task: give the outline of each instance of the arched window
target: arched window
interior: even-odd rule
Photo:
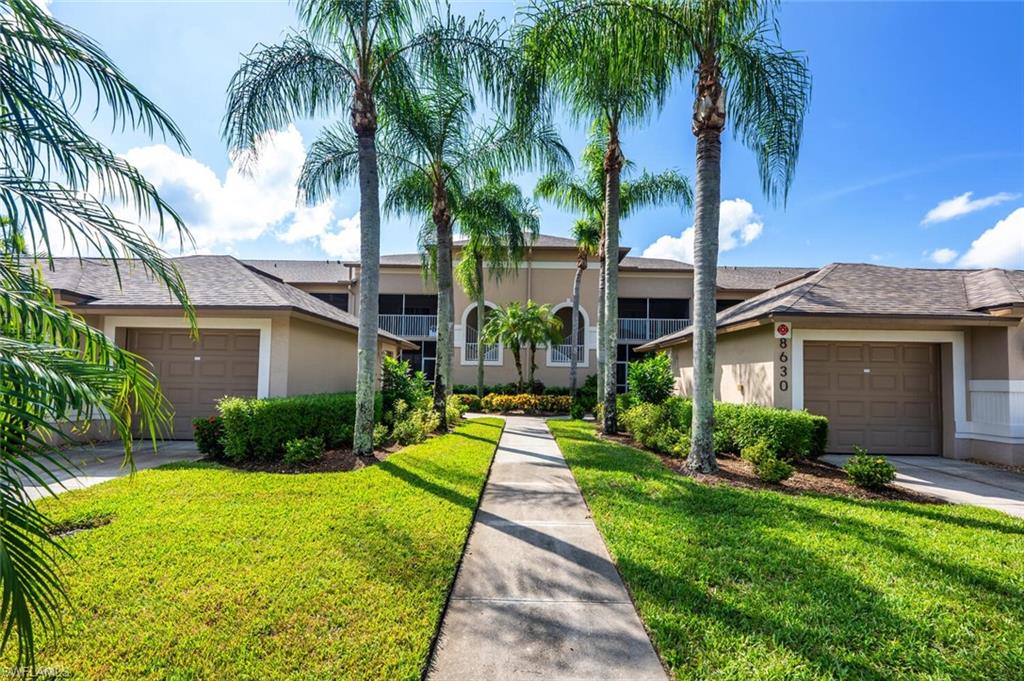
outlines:
[[[465,340],[462,351],[462,364],[476,364],[481,347],[480,341],[480,332],[481,326],[476,304],[471,304],[466,310],[463,316],[463,327],[465,331]],[[484,361],[485,365],[500,366],[503,362],[503,349],[501,344],[483,344]],[[487,310],[496,310],[497,306],[489,302],[485,302]],[[484,320],[486,324],[487,315],[483,314]]]
[[[585,310],[581,306],[578,315],[578,328],[576,340],[572,338],[572,306],[568,303],[564,303],[553,309],[553,314],[562,321],[563,340],[560,344],[549,346],[547,350],[547,366],[570,366],[572,353],[576,354],[578,367],[587,367],[589,356],[586,340],[588,324],[588,318]]]

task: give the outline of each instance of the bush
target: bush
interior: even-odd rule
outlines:
[[[457,393],[452,395],[450,399],[461,404],[464,409],[463,412],[470,411],[479,412],[481,409],[481,398],[475,394],[467,394]]]
[[[716,453],[734,453],[755,445],[762,440],[769,442],[779,458],[788,461],[797,460],[822,453],[827,436],[827,419],[806,412],[752,405],[739,405],[723,403],[715,403],[715,429],[713,445]]]
[[[319,436],[312,437],[298,438],[290,440],[285,443],[283,460],[287,464],[293,466],[317,461],[322,458],[324,451],[324,442],[323,438]]]
[[[763,439],[744,448],[741,453],[742,458],[753,464],[756,475],[763,481],[777,483],[792,476],[794,469],[790,464],[779,458],[769,441]]]
[[[854,447],[854,456],[850,458],[843,467],[854,485],[868,489],[881,489],[896,478],[896,469],[883,456],[869,456],[864,448]]]
[[[524,394],[513,395],[488,394],[481,401],[481,408],[488,412],[498,412],[521,411],[529,414],[536,413],[568,413],[572,405],[572,398],[568,396],[540,395]]]
[[[446,403],[446,419],[450,427],[454,427],[466,412],[469,408],[459,399],[454,395],[450,395]]]
[[[280,460],[284,453],[285,442],[299,438],[322,436],[326,449],[351,448],[355,413],[355,395],[350,393],[329,393],[268,399],[225,397],[217,404],[223,421],[224,434],[221,439],[226,457],[238,461],[253,459]],[[374,409],[379,420],[381,409],[379,395]]]
[[[667,353],[660,352],[642,360],[630,362],[627,376],[627,381],[630,397],[636,402],[644,402],[654,404],[660,404],[673,394],[675,385],[670,359]]]
[[[492,394],[505,395],[530,394],[538,395],[545,394],[568,394],[568,388],[545,388],[544,384],[539,381],[535,381],[531,391],[528,386],[524,386],[524,390],[520,390],[519,385],[514,382],[502,384],[488,385],[483,386],[484,395]],[[462,395],[477,395],[476,384],[454,384],[452,388],[452,393]]]
[[[692,401],[676,396],[667,399],[660,404],[642,402],[620,412],[620,424],[640,444],[655,451],[667,454],[683,454],[690,448],[681,446],[681,440],[689,434],[692,416]]]
[[[422,371],[412,372],[408,361],[401,361],[389,356],[385,356],[382,365],[382,384],[381,391],[383,411],[386,419],[394,411],[396,403],[400,400],[409,405],[419,405],[423,400],[431,395],[430,388]]]
[[[387,446],[391,441],[390,433],[386,424],[382,423],[378,423],[374,425],[373,436],[373,445],[375,449]]]
[[[421,402],[422,406],[411,409],[405,401],[399,400],[395,405],[393,414],[394,422],[391,433],[392,439],[401,445],[405,446],[422,442],[431,433],[437,429],[440,423],[440,416],[425,402]]]
[[[543,395],[556,396],[567,396],[571,394],[569,386],[550,386],[544,388],[542,392]]]
[[[209,457],[218,458],[224,456],[224,447],[222,442],[223,434],[223,419],[218,416],[211,416],[207,418],[197,418],[192,421],[194,441],[199,452]]]
[[[580,420],[584,418],[586,414],[586,410],[580,400],[578,399],[573,400],[570,406],[570,417],[575,420]]]
[[[576,398],[582,406],[585,412],[595,412],[597,405],[597,374],[589,374],[586,378],[581,386],[577,388]]]

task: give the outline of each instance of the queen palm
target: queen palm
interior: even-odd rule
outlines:
[[[332,173],[300,186],[300,194],[310,203],[322,201],[343,184],[357,177],[360,196],[360,266],[358,346],[354,450],[365,455],[372,451],[375,369],[378,339],[380,220],[377,137],[379,127],[378,98],[383,93],[395,94],[410,87],[412,70],[421,62],[443,58],[458,46],[460,60],[486,83],[493,82],[498,62],[492,50],[498,35],[498,24],[481,20],[471,23],[448,12],[444,18],[425,16],[425,4],[419,0],[297,0],[298,13],[307,28],[290,34],[277,46],[258,45],[246,57],[230,83],[223,133],[230,147],[253,159],[257,157],[263,135],[298,119],[330,116],[348,107],[348,124],[340,123],[324,131],[320,149],[349,134],[354,140],[346,155],[333,159]]]
[[[29,0],[0,1],[0,75],[4,90],[0,131],[0,366],[0,583],[2,588],[0,652],[16,638],[18,666],[34,668],[38,629],[54,629],[66,596],[56,561],[68,551],[52,535],[53,523],[40,512],[26,494],[24,481],[46,488],[60,480],[56,471],[74,472],[56,445],[72,442],[72,423],[103,419],[124,444],[125,465],[131,465],[133,423],[154,438],[168,425],[169,410],[153,374],[141,359],[121,349],[79,317],[56,303],[42,276],[53,252],[62,247],[104,257],[112,268],[141,267],[164,284],[185,307],[187,318],[195,321],[180,275],[137,222],[148,221],[163,239],[165,226],[183,242],[189,238],[179,218],[137,170],[87,134],[75,119],[79,103],[91,99],[109,114],[115,124],[160,133],[186,149],[183,137],[170,119],[130,83],[99,46],[82,34],[54,19]],[[116,212],[104,203],[106,199],[122,206]]]
[[[580,219],[573,225],[572,234],[577,246],[577,265],[573,281],[572,298],[570,349],[570,395],[575,397],[577,386],[578,358],[577,346],[581,347],[585,350],[586,345],[581,340],[581,330],[579,326],[580,291],[584,273],[588,267],[589,257],[598,252],[601,239],[601,229],[599,221],[584,219]]]
[[[582,173],[576,175],[565,172],[548,173],[539,179],[535,189],[535,196],[550,201],[563,210],[575,212],[582,217],[576,224],[584,236],[591,238],[590,230],[597,229],[602,273],[599,279],[599,301],[603,300],[605,264],[602,233],[605,213],[604,151],[607,145],[607,132],[599,126],[594,126],[581,158]],[[629,179],[634,170],[633,164],[626,159],[623,164],[619,203],[619,215],[624,220],[640,209],[674,203],[687,208],[692,205],[692,191],[687,178],[672,170],[655,174],[645,170],[638,178]],[[604,382],[601,368],[604,364],[607,348],[598,348],[598,375],[599,395]],[[601,339],[605,335],[603,306],[598,309],[598,335]],[[575,280],[573,299],[577,299]],[[574,321],[579,307],[574,307]],[[579,244],[580,235],[574,234]]]
[[[523,195],[517,183],[503,181],[499,172],[493,168],[487,170],[478,186],[470,190],[460,203],[456,216],[456,223],[465,240],[461,250],[461,257],[454,274],[468,296],[476,301],[477,321],[477,369],[476,384],[477,394],[482,397],[484,390],[484,352],[480,337],[486,318],[485,286],[487,277],[496,282],[517,270],[528,245],[539,233],[539,218],[535,208]]]
[[[381,115],[383,126],[379,148],[380,165],[389,187],[384,206],[389,213],[426,218],[419,238],[428,272],[435,274],[438,290],[437,368],[434,385],[434,402],[441,417],[441,428],[445,428],[444,403],[451,384],[454,321],[452,248],[454,225],[470,181],[490,169],[517,170],[540,162],[547,167],[560,167],[572,162],[555,131],[537,117],[515,126],[500,118],[490,124],[476,125],[473,120],[476,111],[475,98],[456,63],[436,63],[422,71],[417,86],[384,97]],[[328,135],[313,144],[300,184],[304,186],[318,186],[337,172],[338,159],[352,154],[352,136]]]
[[[666,51],[649,39],[641,23],[632,21],[635,12],[626,6],[602,2],[584,6],[577,0],[556,0],[528,8],[526,22],[516,35],[522,51],[524,67],[516,82],[516,106],[520,114],[545,104],[549,96],[560,100],[575,120],[597,121],[607,136],[602,161],[604,184],[604,290],[602,303],[605,327],[601,340],[606,360],[603,372],[604,431],[609,434],[617,432],[615,362],[609,361],[617,346],[619,227],[621,212],[621,172],[625,162],[620,137],[623,125],[641,121],[661,103],[671,82],[672,70]]]
[[[811,78],[805,58],[780,46],[774,13],[778,3],[771,0],[691,0],[639,3],[640,11],[650,11],[660,23],[666,49],[681,70],[694,74],[694,104],[691,124],[696,140],[696,189],[694,255],[695,277],[694,310],[694,401],[691,448],[686,465],[692,470],[706,472],[717,470],[712,444],[716,333],[716,292],[721,172],[721,135],[730,119],[736,136],[755,152],[763,191],[770,200],[784,202],[794,177],[806,109],[810,100]]]

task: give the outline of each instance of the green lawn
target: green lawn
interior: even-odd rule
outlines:
[[[242,472],[210,464],[172,465],[46,502],[46,509],[58,522],[112,516],[112,523],[67,538],[76,560],[65,565],[72,607],[64,635],[43,645],[38,664],[70,671],[77,679],[265,679],[282,678],[367,679],[419,679],[504,422],[497,418],[469,421],[453,433],[401,451],[375,467],[349,473],[289,475]]]
[[[752,679],[835,678],[1020,679],[1024,670],[1024,523],[994,511],[974,507],[920,505],[817,496],[796,496],[701,485],[668,470],[655,455],[596,439],[592,424],[551,420],[550,424],[662,657],[678,678]]]

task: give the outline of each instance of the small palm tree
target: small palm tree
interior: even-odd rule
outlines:
[[[328,116],[347,106],[348,121],[327,127],[308,153],[307,164],[320,166],[319,173],[305,172],[299,188],[301,197],[312,204],[324,200],[342,185],[358,177],[360,196],[360,250],[359,319],[354,450],[359,455],[371,454],[378,333],[380,226],[378,130],[388,124],[377,115],[380,95],[396,97],[412,88],[412,75],[419,65],[441,59],[451,60],[456,50],[463,66],[479,75],[485,84],[496,81],[502,64],[493,48],[500,41],[498,24],[481,19],[470,24],[448,11],[444,17],[427,17],[421,0],[364,0],[358,1],[298,0],[296,8],[307,29],[289,34],[279,46],[258,45],[246,58],[230,83],[223,134],[230,146],[255,160],[264,134],[298,119]],[[338,149],[340,154],[327,158],[316,156],[317,150]]]
[[[582,342],[579,324],[580,291],[583,276],[588,266],[588,259],[597,252],[600,246],[601,230],[599,222],[592,220],[582,219],[573,224],[572,235],[577,245],[577,265],[573,283],[572,296],[572,315],[570,343],[571,352],[570,359],[570,394],[575,397],[577,385],[577,370],[578,360],[577,345],[585,349],[585,343]]]
[[[56,561],[68,552],[52,535],[53,523],[39,511],[24,490],[27,479],[46,488],[60,483],[58,471],[72,473],[72,466],[56,446],[72,442],[73,423],[105,420],[124,444],[124,465],[132,466],[133,424],[154,439],[168,426],[170,410],[147,363],[120,348],[77,315],[58,305],[43,278],[53,251],[63,243],[78,252],[91,251],[107,259],[112,268],[142,267],[165,285],[195,323],[180,274],[137,223],[143,219],[176,232],[182,243],[190,238],[181,221],[139,171],[85,132],[75,118],[80,103],[91,98],[110,113],[114,124],[162,133],[185,150],[184,138],[171,120],[130,82],[96,43],[45,13],[31,0],[0,1],[0,67],[4,72],[0,154],[0,398],[0,587],[2,591],[0,652],[16,638],[18,666],[34,669],[38,630],[54,630],[67,597]],[[131,220],[107,207],[106,199],[134,211]]]
[[[539,233],[539,219],[536,209],[522,194],[520,187],[515,183],[503,181],[497,169],[488,169],[484,174],[483,181],[468,193],[461,203],[456,219],[460,232],[467,238],[461,250],[461,258],[455,270],[455,276],[468,296],[476,301],[478,346],[476,386],[478,395],[482,397],[484,389],[484,351],[478,339],[485,324],[485,266],[492,281],[500,281],[505,275],[517,271],[527,246]]]
[[[530,299],[523,310],[520,322],[520,332],[521,344],[526,346],[529,359],[527,384],[529,390],[533,390],[535,383],[534,377],[536,366],[535,358],[537,347],[541,345],[559,344],[563,338],[562,321],[552,313],[550,304],[539,305]]]
[[[518,390],[523,391],[524,380],[522,362],[522,348],[524,344],[524,308],[520,303],[513,301],[504,306],[498,308],[490,313],[486,323],[483,327],[480,339],[480,343],[501,343],[513,356],[518,378]]]

